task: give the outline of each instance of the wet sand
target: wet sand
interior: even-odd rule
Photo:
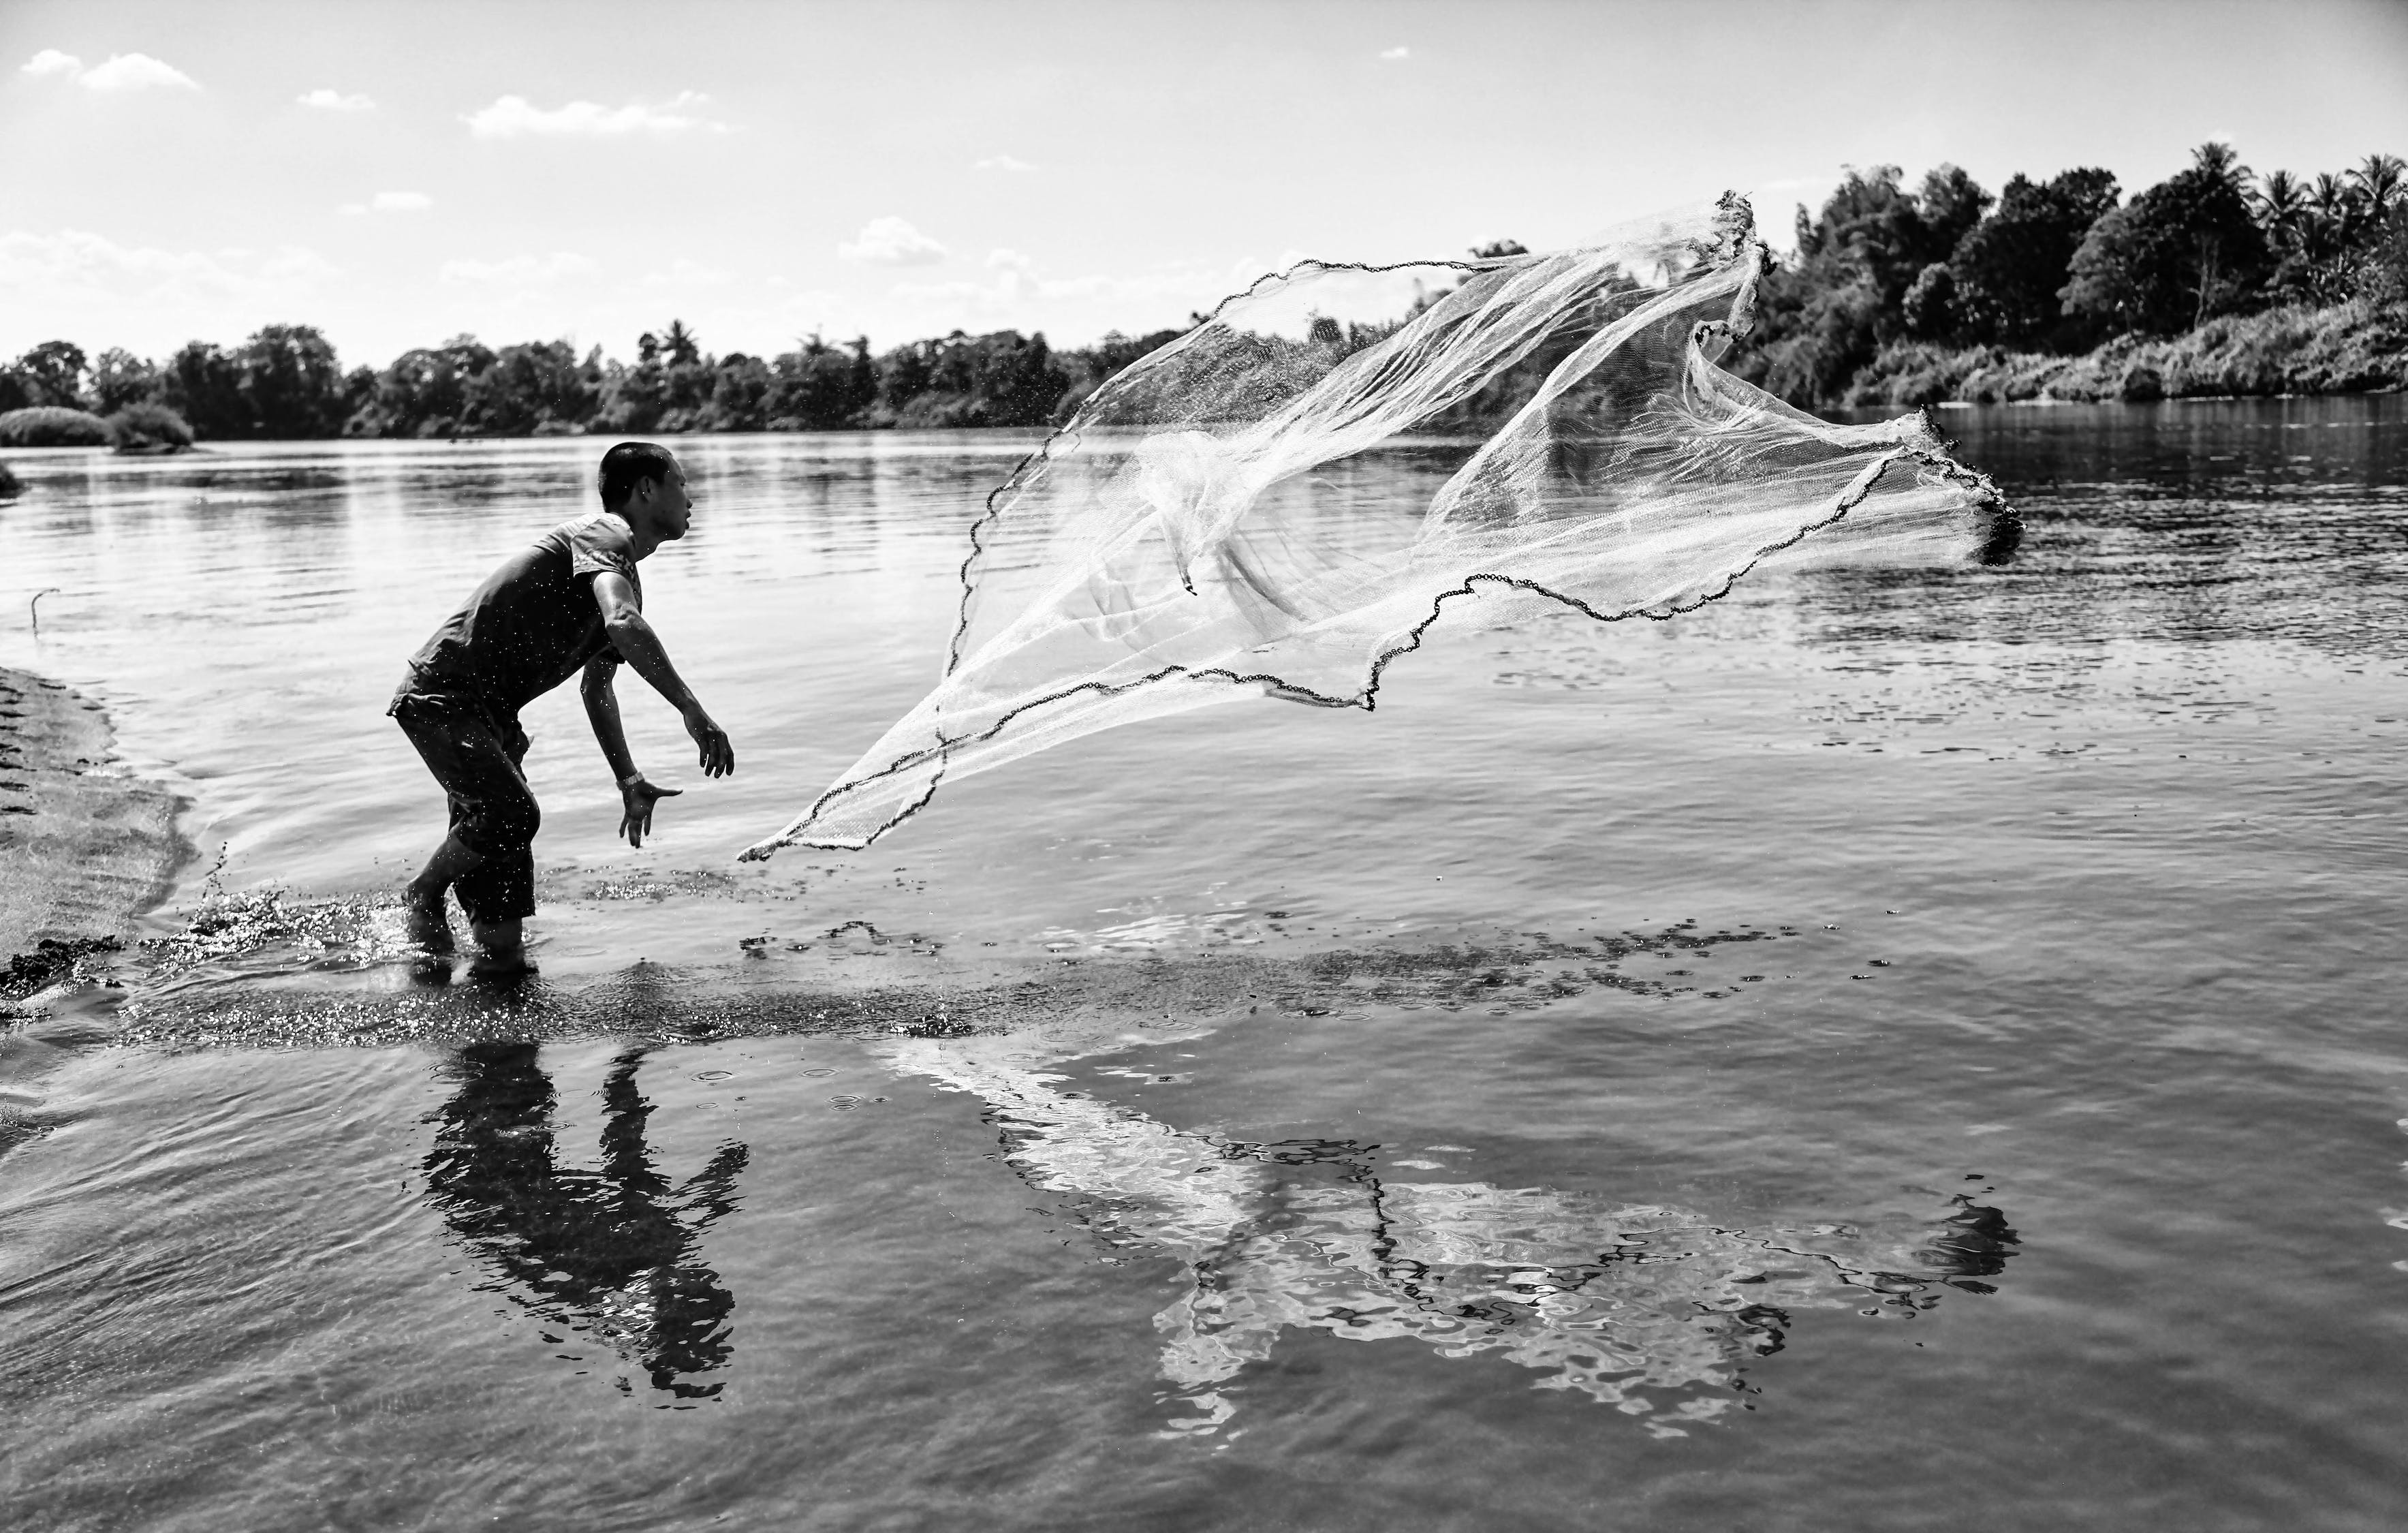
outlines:
[[[111,760],[111,729],[101,707],[61,684],[22,671],[0,668],[0,1004],[45,982],[66,948],[128,938],[137,916],[165,896],[172,875],[189,850],[175,832],[178,799],[164,787],[132,775]]]

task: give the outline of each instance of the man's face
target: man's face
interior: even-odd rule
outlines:
[[[654,526],[663,541],[682,538],[690,526],[693,503],[687,492],[685,477],[681,466],[673,461],[667,472],[657,481],[638,480],[638,489],[639,495],[650,490],[649,502]]]

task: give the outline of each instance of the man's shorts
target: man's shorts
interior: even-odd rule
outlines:
[[[448,795],[451,838],[478,855],[477,865],[453,883],[461,904],[472,922],[492,924],[534,914],[532,841],[540,824],[540,811],[521,766],[529,743],[514,719],[496,723],[475,699],[404,687],[389,709]]]

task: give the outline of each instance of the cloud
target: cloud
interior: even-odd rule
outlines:
[[[943,244],[925,235],[901,217],[888,216],[874,219],[865,225],[853,242],[838,245],[838,253],[841,258],[875,265],[901,266],[933,264],[946,259],[949,252]]]
[[[548,256],[523,255],[492,262],[460,259],[444,262],[438,274],[443,281],[460,284],[494,286],[532,286],[589,275],[598,268],[592,259],[570,251],[556,251]]]
[[[726,124],[695,116],[691,109],[704,105],[708,96],[686,91],[662,106],[634,103],[613,109],[590,101],[572,101],[555,109],[540,109],[521,95],[504,95],[489,106],[463,117],[475,136],[503,138],[529,136],[617,136],[634,134],[668,135],[701,128],[716,132],[727,131]]]
[[[340,112],[361,112],[373,109],[374,102],[364,93],[341,93],[330,88],[320,88],[309,92],[296,98],[297,104],[313,108]]]
[[[1032,267],[1032,263],[1028,257],[1008,248],[998,248],[990,251],[985,264],[991,268],[1014,270],[1027,273]]]
[[[50,236],[15,230],[0,236],[0,286],[33,308],[56,307],[90,299],[189,301],[202,296],[265,296],[292,282],[311,282],[335,271],[331,265],[308,248],[285,246],[264,257],[246,250],[173,251],[149,247],[126,247],[89,231],[63,230]]]
[[[114,93],[164,86],[198,90],[197,82],[179,70],[158,59],[138,52],[112,55],[100,64],[87,68],[79,57],[55,50],[42,50],[23,65],[22,72],[40,76],[60,76],[93,91]]]
[[[369,205],[372,211],[382,212],[400,212],[422,211],[431,207],[433,199],[425,193],[414,192],[379,192]]]
[[[979,170],[999,170],[1014,173],[1025,173],[1036,169],[1034,165],[1008,154],[997,154],[974,161],[973,168]]]
[[[1399,45],[1381,51],[1377,56],[1382,62],[1401,62],[1410,58],[1411,52],[1409,47]]]

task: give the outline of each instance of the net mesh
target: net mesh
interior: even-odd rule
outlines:
[[[743,855],[756,860],[785,845],[860,849],[927,805],[939,784],[1117,724],[1267,695],[1320,706],[1374,708],[1386,668],[1443,618],[1505,624],[1559,605],[1604,621],[1670,617],[1721,596],[1750,572],[1781,566],[1933,563],[2001,556],[2016,531],[2014,514],[1985,478],[1954,462],[1922,413],[1874,424],[1834,424],[1796,410],[1715,365],[1749,323],[1765,253],[1745,202],[1730,196],[1707,210],[1652,221],[1558,253],[1373,267],[1307,263],[1256,283],[1191,331],[1111,379],[989,497],[961,569],[961,608],[940,682],[798,817]]]

